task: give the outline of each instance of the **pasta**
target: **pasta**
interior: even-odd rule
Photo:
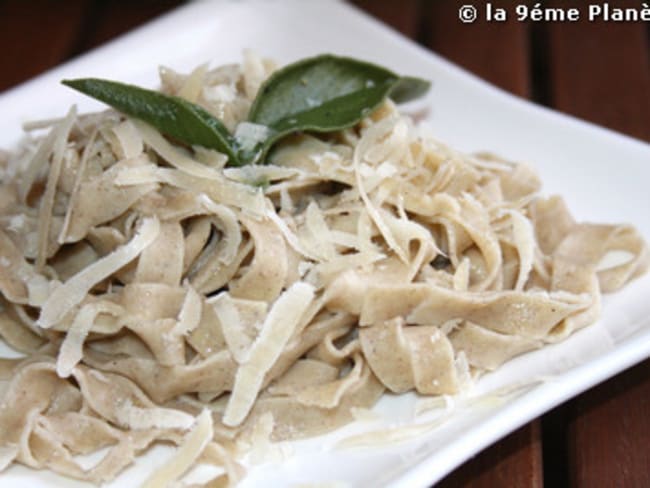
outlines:
[[[632,226],[575,223],[560,196],[541,197],[541,183],[532,168],[487,154],[464,155],[425,135],[388,100],[354,127],[326,135],[296,134],[280,143],[265,165],[225,167],[225,156],[213,150],[176,145],[146,124],[111,111],[79,116],[74,108],[62,119],[51,123],[47,134],[28,139],[18,152],[0,161],[0,337],[22,357],[0,359],[0,471],[15,463],[96,483],[111,480],[154,443],[168,442],[179,446],[177,453],[145,486],[161,486],[180,479],[196,464],[214,464],[223,470],[209,486],[235,485],[242,476],[241,449],[264,431],[275,440],[313,436],[352,421],[360,410],[372,407],[385,391],[438,395],[459,393],[473,379],[518,355],[562,339],[599,318],[601,292],[614,292],[649,268],[647,243]],[[276,67],[248,52],[243,63],[211,69],[203,65],[188,75],[161,69],[162,90],[199,104],[234,130],[244,119],[261,84]],[[84,469],[75,457],[107,448],[107,453],[92,467]],[[625,255],[623,262],[604,268],[603,259],[614,252]]]

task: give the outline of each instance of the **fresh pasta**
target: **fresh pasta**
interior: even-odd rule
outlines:
[[[476,378],[513,357],[564,338],[599,318],[601,292],[614,292],[647,270],[649,258],[646,242],[632,226],[575,222],[560,196],[542,197],[540,181],[531,167],[485,154],[465,155],[426,135],[388,100],[354,127],[327,134],[297,133],[281,141],[263,165],[225,167],[226,157],[217,151],[173,143],[147,124],[112,111],[80,116],[73,107],[64,118],[44,124],[49,132],[29,136],[18,151],[0,158],[0,337],[21,357],[0,359],[0,471],[16,463],[99,484],[113,479],[154,443],[177,444],[177,453],[160,471],[152,473],[145,486],[161,486],[181,478],[194,466],[207,463],[222,469],[209,486],[232,486],[243,476],[242,447],[265,431],[274,441],[318,435],[354,420],[355,412],[372,407],[385,391],[438,395],[459,393]],[[198,104],[234,131],[245,118],[257,91],[276,65],[247,53],[243,63],[210,69],[203,65],[188,75],[161,69],[161,90]],[[83,468],[75,456],[108,449],[95,466]],[[626,258],[609,267],[603,260],[614,252]]]

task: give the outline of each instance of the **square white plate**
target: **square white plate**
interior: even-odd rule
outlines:
[[[546,193],[562,193],[577,219],[604,222],[631,222],[650,237],[650,191],[650,145],[537,106],[500,91],[406,39],[345,4],[333,1],[278,0],[241,2],[223,1],[195,2],[105,46],[45,74],[0,96],[0,147],[9,148],[19,139],[22,121],[62,116],[73,102],[83,111],[98,109],[102,106],[58,84],[62,78],[100,76],[152,87],[157,85],[157,66],[163,64],[184,72],[208,60],[214,65],[240,61],[243,48],[251,48],[262,55],[286,62],[325,51],[372,60],[398,72],[431,79],[435,86],[425,102],[432,108],[428,117],[434,136],[466,151],[489,150],[510,159],[531,162],[541,174]],[[616,295],[605,297],[602,320],[564,342],[514,359],[496,372],[482,377],[471,394],[477,396],[508,385],[546,378],[510,396],[505,403],[488,394],[482,402],[458,400],[445,422],[434,428],[441,409],[415,418],[414,408],[419,400],[413,395],[386,396],[376,407],[380,420],[359,422],[324,437],[288,444],[291,455],[282,461],[255,466],[241,486],[288,486],[305,483],[341,482],[341,486],[428,486],[486,446],[558,404],[650,355],[650,276],[644,276]],[[362,449],[341,449],[333,446],[339,440],[354,433],[388,426],[409,425],[418,422],[431,426],[425,433],[405,441]],[[2,487],[89,486],[47,473],[14,466],[0,476]],[[164,463],[171,451],[156,447],[108,486],[117,487],[138,486],[152,469]]]

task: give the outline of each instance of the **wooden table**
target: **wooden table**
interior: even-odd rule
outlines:
[[[518,22],[511,18],[505,23],[479,21],[465,25],[457,19],[460,5],[471,3],[483,10],[484,1],[424,0],[355,0],[358,6],[411,38],[496,85],[517,95],[650,142],[650,23],[578,22]],[[579,487],[650,487],[650,359],[570,401],[514,432],[460,467],[438,485],[444,487],[552,487],[569,485]],[[178,0],[120,2],[104,0],[0,0],[0,92],[128,30],[182,3]],[[641,2],[611,0],[610,5],[640,7]],[[513,8],[516,2],[492,1],[493,7]],[[562,5],[560,0],[544,2],[546,6]]]

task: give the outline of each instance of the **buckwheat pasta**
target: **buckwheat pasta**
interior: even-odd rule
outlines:
[[[240,447],[256,432],[267,431],[274,440],[314,436],[354,420],[355,412],[372,407],[385,391],[437,395],[458,393],[472,379],[518,355],[562,339],[599,318],[601,292],[614,292],[648,268],[648,246],[633,226],[575,223],[560,196],[540,196],[541,184],[532,168],[484,154],[465,155],[424,134],[388,100],[354,127],[329,134],[299,133],[281,141],[262,166],[225,167],[226,157],[214,150],[186,147],[167,139],[149,125],[112,111],[80,116],[73,108],[64,118],[44,124],[48,132],[28,138],[16,153],[0,159],[0,337],[22,357],[0,360],[0,470],[17,463],[96,483],[110,481],[152,444],[163,442],[179,445],[176,455],[147,481],[151,487],[177,480],[199,463],[223,468],[211,486],[234,484],[243,476]],[[162,92],[183,96],[220,118],[231,131],[243,121],[259,88],[276,66],[249,53],[243,64],[209,69],[203,65],[187,76],[161,69]],[[84,469],[75,457],[107,448],[107,453],[95,466]],[[624,253],[625,261],[603,269],[602,260],[612,252]]]

